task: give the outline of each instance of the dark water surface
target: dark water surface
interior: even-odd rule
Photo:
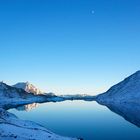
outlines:
[[[140,126],[140,106],[136,106],[136,108],[133,106],[130,107],[129,104],[125,109],[125,106],[118,106],[120,107],[112,106],[108,106],[108,108],[97,103],[93,101],[94,102],[78,101],[65,101],[63,102],[53,103],[49,103],[37,104],[27,105],[23,107],[19,107],[18,110],[14,109],[10,109],[9,111],[13,113],[22,119],[29,120],[36,122],[44,126],[48,129],[60,135],[62,135],[72,137],[80,137],[84,138],[84,140],[116,140],[140,140],[140,128],[137,126]],[[121,109],[119,108],[123,108],[123,110]]]

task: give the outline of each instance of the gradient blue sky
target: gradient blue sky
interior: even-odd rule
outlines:
[[[94,94],[105,91],[111,86],[131,74],[140,69],[140,0],[2,0],[0,2],[0,78],[9,84],[13,84],[19,81],[28,81],[47,91],[52,91],[60,94],[73,93],[81,93]]]

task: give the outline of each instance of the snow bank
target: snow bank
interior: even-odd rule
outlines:
[[[14,139],[21,140],[54,140],[79,140],[75,138],[71,138],[60,136],[48,130],[40,125],[30,121],[21,120],[19,119],[14,115],[1,108],[0,109],[0,139],[3,140],[16,140]]]

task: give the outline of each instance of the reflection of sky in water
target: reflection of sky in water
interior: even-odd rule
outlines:
[[[114,140],[121,140],[125,139],[130,140],[136,140],[140,139],[140,129],[134,125],[126,121],[120,116],[112,112],[107,108],[104,106],[99,105],[95,102],[75,101],[64,101],[66,102],[54,103],[45,103],[40,105],[36,108],[32,110],[29,112],[22,111],[18,111],[14,109],[10,110],[10,111],[14,113],[20,118],[34,121],[43,125],[54,132],[58,133],[59,134],[68,136],[81,137],[86,139],[84,140],[101,140],[105,139]]]

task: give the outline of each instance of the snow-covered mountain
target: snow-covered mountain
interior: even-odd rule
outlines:
[[[19,83],[18,83],[12,86],[14,87],[22,89],[24,89],[26,92],[36,94],[34,95],[43,94],[43,92],[39,89],[37,88],[32,84],[28,82],[21,82]]]
[[[23,105],[32,103],[36,102],[39,103],[52,101],[56,100],[55,97],[57,96],[50,94],[38,94],[36,95],[35,93],[27,92],[23,89],[22,88],[18,88],[11,86],[8,85],[2,82],[0,82],[0,109],[1,107],[7,109],[21,105]]]
[[[116,85],[115,85],[112,87],[106,92],[97,96],[97,98],[96,98],[98,102],[102,103],[117,102],[139,102],[140,104],[140,71],[137,71],[137,72],[125,79],[121,82]]]
[[[26,99],[26,98],[34,96],[32,93],[27,93],[25,90],[18,88],[10,86],[2,82],[0,82],[0,98],[21,98]]]

